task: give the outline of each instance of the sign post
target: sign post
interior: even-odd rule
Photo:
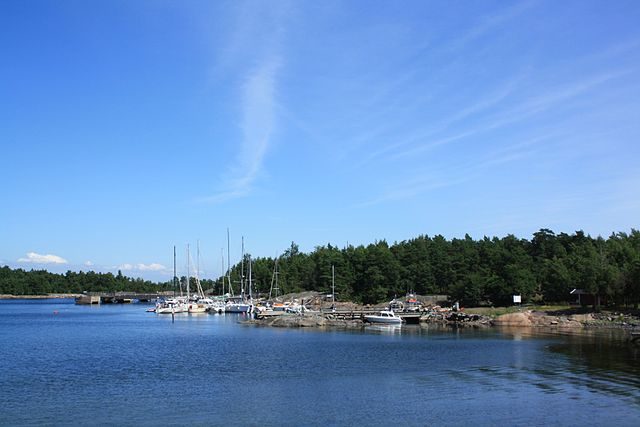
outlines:
[[[513,303],[516,304],[520,305],[521,303],[521,295],[513,295]]]

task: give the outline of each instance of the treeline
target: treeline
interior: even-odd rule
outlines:
[[[532,240],[520,239],[512,235],[475,240],[470,237],[448,240],[439,235],[434,237],[424,236],[390,245],[384,240],[364,246],[339,248],[331,245],[316,247],[312,254],[301,253],[295,243],[278,259],[278,282],[281,292],[296,292],[310,290],[331,293],[331,265],[335,266],[335,288],[339,300],[351,300],[363,303],[378,303],[412,291],[422,295],[431,294],[447,295],[466,306],[487,305],[511,305],[513,295],[521,295],[524,303],[556,303],[576,300],[569,292],[576,287],[598,296],[610,304],[637,306],[640,301],[640,232],[634,229],[629,233],[616,233],[605,239],[601,237],[593,238],[580,231],[573,234],[556,234],[547,228],[534,233]],[[263,294],[268,293],[272,283],[275,260],[271,258],[254,259],[252,273],[257,290]],[[232,270],[232,285],[238,294],[241,264],[236,264]],[[222,280],[215,281],[215,292],[221,292]]]
[[[601,237],[593,238],[580,231],[569,234],[543,229],[533,234],[532,240],[520,239],[512,235],[475,240],[468,236],[448,240],[441,236],[422,236],[390,245],[384,240],[364,246],[340,248],[330,245],[316,247],[312,253],[302,253],[294,242],[277,260],[279,294],[312,290],[331,294],[333,265],[335,269],[336,298],[368,304],[386,301],[411,291],[422,295],[433,294],[446,295],[466,306],[512,304],[512,295],[521,295],[524,303],[556,303],[576,300],[569,292],[576,287],[597,296],[609,304],[637,306],[640,301],[640,231],[632,229],[630,233],[614,233],[606,239]],[[27,271],[2,267],[0,271],[0,293],[19,295],[55,293],[79,293],[85,291],[137,291],[142,292],[174,289],[172,282],[158,283],[126,277],[121,274],[69,271],[63,275],[40,270]],[[252,261],[253,292],[266,296],[275,284],[275,258],[257,258]],[[243,264],[239,262],[231,268],[231,282],[234,294],[239,294]],[[202,287],[216,294],[223,292],[223,278],[201,280]],[[244,277],[248,276],[247,254],[244,265]],[[228,284],[225,279],[224,291],[229,292]],[[187,278],[181,277],[183,287]]]
[[[81,272],[68,271],[64,274],[51,273],[45,270],[36,270],[26,271],[22,269],[12,269],[6,266],[0,269],[0,294],[25,295],[42,295],[52,293],[81,293],[85,291],[94,292],[111,292],[120,291],[153,292],[159,290],[172,288],[170,283],[160,284],[138,278],[124,277],[119,270],[117,276],[111,273]]]

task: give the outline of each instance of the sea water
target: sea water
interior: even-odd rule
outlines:
[[[357,331],[273,328],[242,324],[243,315],[155,315],[140,304],[89,306],[74,305],[73,300],[0,300],[0,425],[258,425],[263,426],[340,425],[560,425],[640,425],[640,348],[625,342],[622,331],[600,331],[576,334],[534,331],[529,329],[455,329],[408,325],[397,328],[373,327]]]

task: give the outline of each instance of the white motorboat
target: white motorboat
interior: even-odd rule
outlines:
[[[190,302],[188,305],[188,312],[192,314],[205,313],[208,311],[208,305],[199,301],[197,302]]]
[[[230,313],[248,313],[252,312],[253,306],[253,304],[248,303],[240,301],[236,302],[228,302],[225,307],[225,312]]]
[[[377,314],[369,315],[364,316],[365,321],[372,323],[387,324],[401,324],[404,320],[400,317],[395,315],[394,311],[388,311],[384,310],[386,311],[381,311]]]
[[[176,298],[172,298],[165,301],[157,305],[155,310],[156,314],[165,314],[180,313],[187,312],[187,305],[182,301]]]

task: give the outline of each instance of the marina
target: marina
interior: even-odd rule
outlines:
[[[638,347],[626,344],[624,332],[611,330],[555,333],[523,328],[444,328],[436,325],[368,326],[361,330],[336,330],[263,328],[247,325],[247,314],[203,315],[178,314],[174,318],[147,313],[143,304],[76,305],[72,300],[0,300],[0,325],[6,345],[0,346],[0,388],[4,402],[0,425],[82,424],[153,425],[161,424],[238,425],[388,425],[389,418],[402,425],[604,425],[633,426],[640,417],[640,356]],[[361,392],[382,387],[386,392],[374,395]],[[77,414],[91,407],[90,419]],[[287,408],[286,419],[274,408]]]

